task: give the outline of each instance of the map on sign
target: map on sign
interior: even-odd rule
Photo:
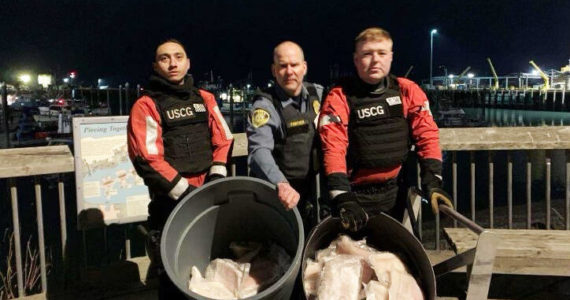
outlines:
[[[78,217],[78,225],[80,229],[96,227],[113,223],[127,223],[147,220],[147,206],[150,201],[148,190],[143,181],[136,173],[128,156],[127,145],[127,126],[128,116],[113,116],[111,117],[89,117],[73,119],[74,148]]]

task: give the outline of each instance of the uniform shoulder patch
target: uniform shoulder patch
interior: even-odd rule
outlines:
[[[258,128],[264,125],[269,121],[270,115],[266,110],[260,108],[256,108],[258,109],[255,109],[252,115],[252,121],[251,119],[252,125],[256,128]]]
[[[319,114],[320,110],[320,103],[319,101],[315,99],[312,104],[313,106],[314,112],[317,114]]]

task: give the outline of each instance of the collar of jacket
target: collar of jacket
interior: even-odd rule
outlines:
[[[151,96],[157,94],[166,94],[178,97],[182,99],[187,99],[191,94],[194,87],[193,80],[191,76],[187,75],[184,79],[184,83],[181,85],[174,84],[159,75],[154,74],[150,76],[148,89]]]
[[[385,89],[389,87],[389,75],[383,78],[379,83],[375,84],[369,84],[363,81],[362,79],[358,78],[357,83],[357,88],[361,91],[371,94],[381,94],[383,93]]]
[[[301,92],[299,95],[295,96],[289,96],[279,85],[275,85],[275,90],[279,101],[281,101],[284,106],[292,102],[296,104],[299,107],[301,104],[301,100],[305,98],[306,98],[307,94],[308,94],[304,85],[302,87]]]

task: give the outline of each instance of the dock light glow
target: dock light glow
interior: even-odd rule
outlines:
[[[39,74],[37,80],[39,85],[41,85],[45,88],[52,84],[52,76],[48,74]]]
[[[28,74],[22,74],[18,76],[18,79],[25,84],[29,83],[31,79],[31,76]]]

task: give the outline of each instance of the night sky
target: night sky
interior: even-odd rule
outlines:
[[[304,49],[309,66],[308,80],[328,84],[330,67],[336,64],[341,72],[352,72],[353,39],[358,32],[369,26],[380,26],[390,31],[395,42],[392,72],[401,76],[413,64],[412,79],[420,81],[429,77],[429,40],[431,27],[439,30],[434,39],[434,76],[444,74],[438,65],[445,65],[450,73],[458,74],[468,65],[476,75],[490,75],[485,57],[491,57],[499,75],[530,71],[530,58],[544,69],[559,69],[570,60],[570,0],[475,1],[471,0],[440,1],[294,0],[273,1],[265,0],[154,1],[144,0],[95,0],[52,1],[0,0],[0,80],[13,80],[16,73],[27,70],[36,73],[50,72],[62,76],[70,70],[78,70],[80,81],[94,85],[97,78],[103,78],[114,84],[144,82],[150,73],[155,47],[159,41],[172,37],[184,42],[192,62],[191,73],[199,80],[206,79],[205,73],[211,70],[227,82],[245,79],[251,71],[255,83],[263,83],[272,77],[269,70],[273,47],[280,41],[287,39],[298,42]]]

